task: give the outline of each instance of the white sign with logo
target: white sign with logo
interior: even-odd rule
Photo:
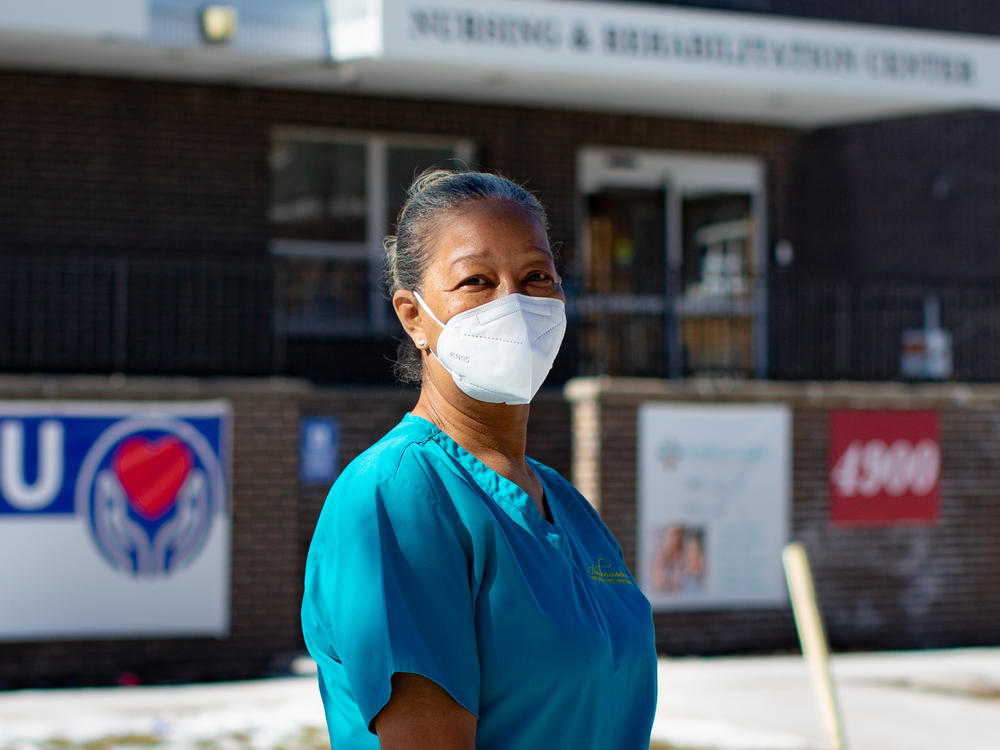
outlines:
[[[666,403],[643,403],[638,418],[638,581],[656,610],[782,606],[787,600],[781,564],[781,551],[788,540],[789,527],[790,439],[790,410],[784,405],[701,405]]]
[[[0,580],[0,640],[33,640],[56,637],[161,636],[226,635],[229,628],[231,514],[229,498],[230,408],[228,402],[137,403],[27,402],[0,402],[0,565],[7,574]]]

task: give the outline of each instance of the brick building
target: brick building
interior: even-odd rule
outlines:
[[[231,628],[224,638],[25,640],[0,643],[0,684],[111,679],[126,668],[152,678],[249,675],[272,669],[300,647],[296,616],[302,553],[324,490],[298,481],[299,421],[330,414],[340,423],[340,465],[382,433],[415,398],[390,382],[396,330],[380,288],[379,246],[413,174],[428,165],[470,164],[524,180],[548,207],[569,297],[570,331],[533,420],[531,454],[587,485],[611,461],[623,475],[610,486],[588,485],[635,565],[635,452],[606,456],[601,447],[630,445],[638,400],[782,402],[793,410],[789,535],[806,539],[828,586],[822,600],[836,646],[911,647],[995,642],[1000,590],[989,582],[1000,565],[983,540],[1000,516],[988,458],[1000,353],[996,327],[999,170],[1000,21],[976,4],[741,2],[287,2],[234,1],[213,23],[196,4],[173,0],[106,0],[44,16],[28,7],[0,11],[0,367],[0,398],[9,401],[191,401],[223,397],[233,402]],[[832,410],[856,406],[939,411],[941,423],[941,519],[935,524],[850,531],[829,527],[825,422]],[[692,652],[789,648],[795,643],[787,605],[764,609],[657,613],[661,649]],[[617,381],[566,401],[561,384],[579,375],[655,379]],[[982,385],[883,386],[904,376]],[[919,564],[940,546],[947,551],[931,584]],[[588,408],[622,420],[610,432],[585,420]],[[915,370],[903,368],[904,336],[916,347]],[[856,381],[816,397],[815,381]],[[889,565],[893,549],[905,551],[910,568]],[[725,393],[697,383],[732,383]]]

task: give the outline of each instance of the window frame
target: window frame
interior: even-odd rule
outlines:
[[[268,253],[275,258],[333,260],[368,260],[368,327],[361,335],[391,333],[396,318],[391,318],[382,291],[383,239],[390,231],[387,214],[390,188],[388,170],[390,148],[403,147],[450,149],[456,162],[471,166],[475,153],[475,143],[470,137],[430,135],[406,132],[390,133],[292,126],[279,126],[272,129],[270,136],[271,150],[283,141],[306,141],[363,145],[365,149],[366,210],[365,215],[366,236],[363,242],[282,238],[279,227],[269,221]],[[355,328],[350,326],[340,331],[334,325],[329,334],[334,337],[357,335]],[[273,180],[274,170],[268,165],[269,178]]]

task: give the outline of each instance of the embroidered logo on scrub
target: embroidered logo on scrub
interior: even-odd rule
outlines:
[[[603,582],[612,583],[623,583],[632,585],[632,580],[624,566],[620,564],[616,565],[603,556],[587,568],[588,573],[592,579]]]

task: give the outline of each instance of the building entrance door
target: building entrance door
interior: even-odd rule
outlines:
[[[763,169],[756,160],[649,152],[614,152],[596,148],[583,150],[579,159],[583,213],[583,252],[579,254],[581,290],[577,303],[583,373],[665,377],[692,375],[763,376],[766,362],[766,286],[762,259]]]

